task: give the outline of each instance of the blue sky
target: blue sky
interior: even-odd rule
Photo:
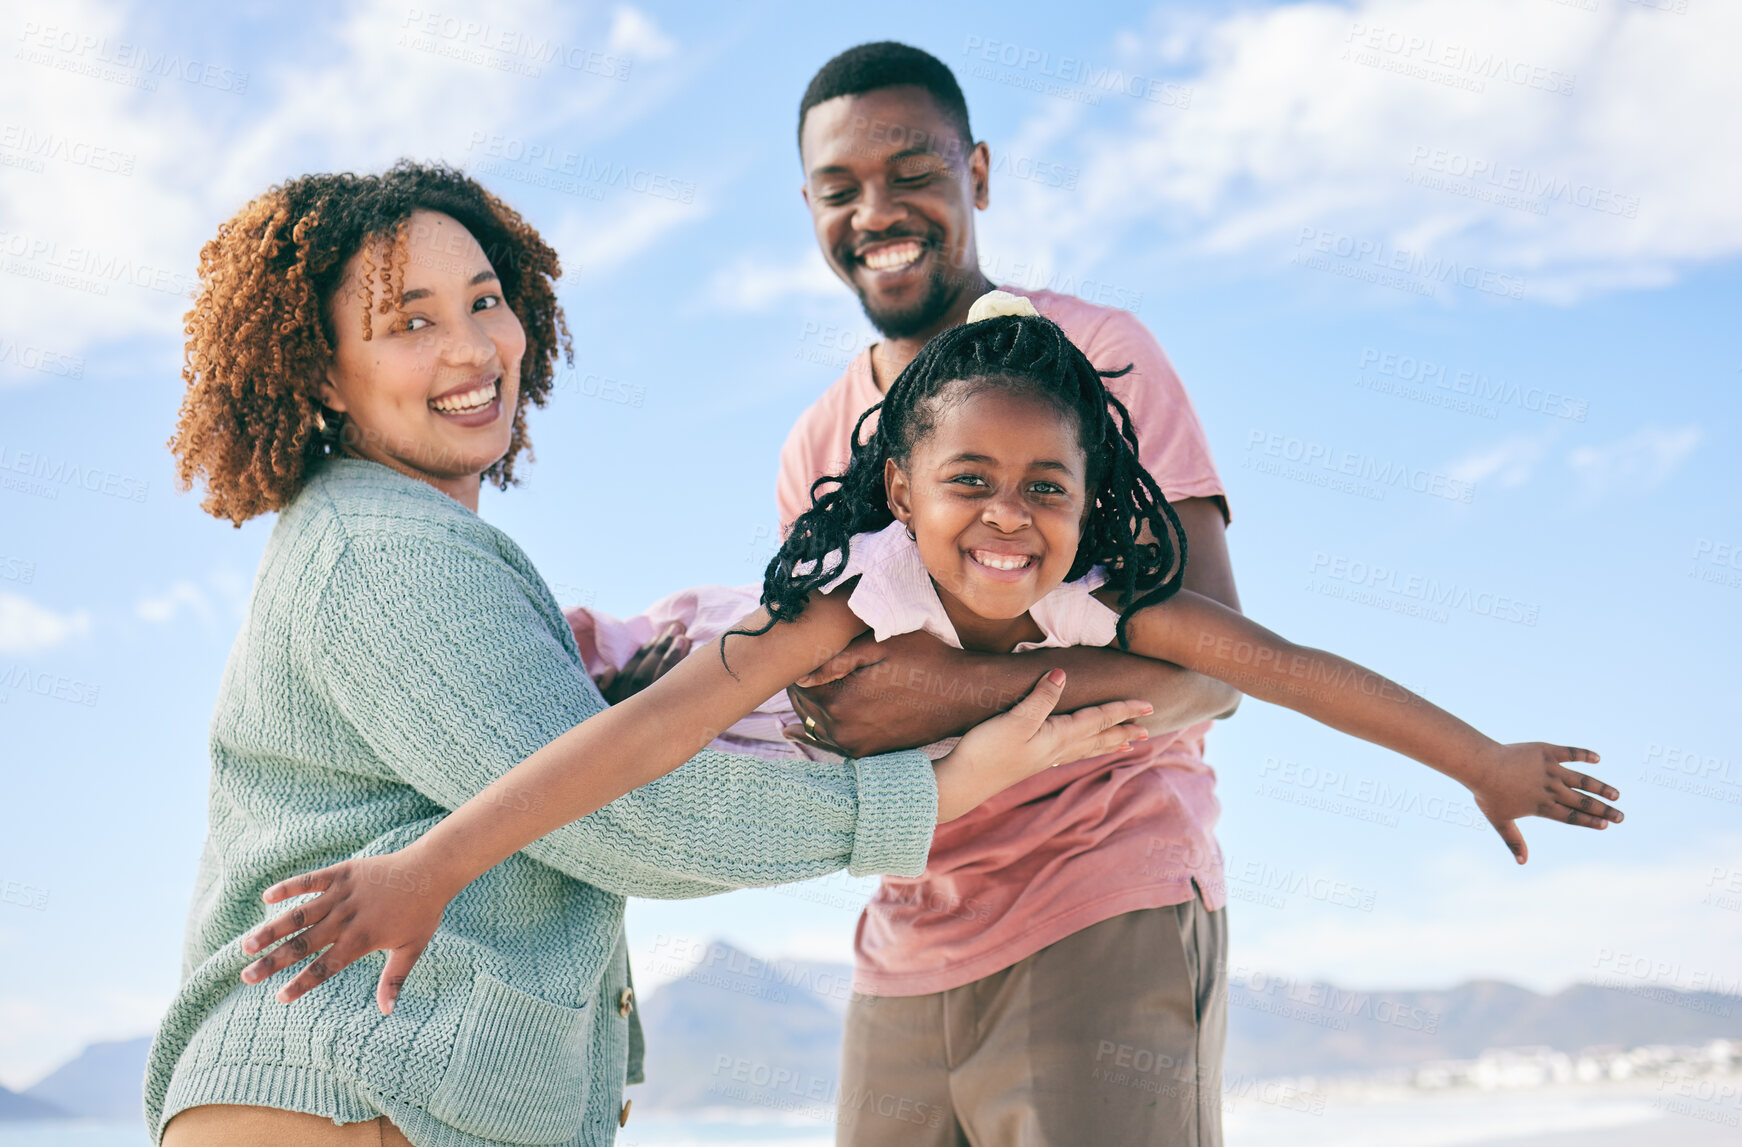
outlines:
[[[1734,985],[1742,936],[1742,550],[1739,134],[1732,62],[1742,11],[1710,0],[1372,0],[1343,4],[1046,6],[605,6],[315,5],[291,24],[266,3],[153,8],[83,1],[9,9],[0,158],[0,889],[0,1084],[25,1086],[89,1040],[146,1033],[177,984],[180,936],[203,832],[207,721],[269,522],[231,530],[174,490],[166,442],[179,398],[180,324],[200,245],[242,202],[274,181],[310,170],[379,169],[402,155],[463,164],[531,219],[560,251],[578,364],[532,424],[538,459],[519,490],[484,496],[483,513],[524,544],[563,600],[626,615],[685,584],[749,581],[769,554],[776,452],[790,423],[870,336],[853,300],[821,264],[798,196],[793,111],[813,69],[851,43],[893,37],[928,47],[955,68],[994,160],[991,209],[979,219],[983,264],[995,280],[1071,291],[1134,310],[1157,334],[1195,399],[1234,505],[1230,544],[1246,611],[1275,630],[1388,671],[1502,740],[1565,740],[1599,749],[1629,821],[1602,834],[1526,821],[1533,861],[1519,871],[1453,783],[1410,762],[1252,701],[1211,736],[1210,761],[1220,769],[1235,964],[1371,987],[1444,985],[1487,974],[1550,989],[1581,978]],[[630,936],[644,980],[669,978],[677,939],[724,937],[759,954],[847,958],[861,882],[839,877],[801,888],[630,908]]]

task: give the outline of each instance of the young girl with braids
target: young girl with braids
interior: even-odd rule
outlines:
[[[1181,524],[1140,462],[1128,415],[1096,370],[1056,325],[1020,297],[995,291],[979,300],[966,323],[936,336],[893,382],[884,401],[861,418],[846,474],[815,482],[812,508],[797,519],[766,572],[760,610],[721,635],[718,656],[690,656],[648,688],[554,741],[576,760],[609,744],[604,717],[658,725],[669,705],[698,695],[726,699],[712,710],[722,731],[871,628],[879,639],[921,628],[962,647],[990,652],[1116,642],[1121,649],[1175,663],[1408,756],[1462,782],[1521,864],[1528,855],[1515,818],[1538,815],[1600,830],[1623,815],[1588,793],[1614,801],[1617,791],[1562,762],[1597,762],[1590,750],[1543,743],[1500,744],[1381,675],[1324,651],[1295,646],[1230,609],[1180,587],[1186,556]],[[253,932],[245,947],[256,952],[306,926],[302,953],[337,945],[324,961],[329,974],[368,951],[390,950],[388,971],[408,969],[440,923],[443,905],[470,880],[588,807],[565,805],[559,764],[542,750],[469,801],[400,855],[345,862],[276,885],[264,894],[269,903],[310,892],[323,894]],[[371,862],[429,875],[437,894],[406,896],[364,870]],[[250,970],[251,978],[294,961],[279,950]],[[315,983],[298,978],[278,994],[291,1000]],[[383,972],[383,1010],[395,990]],[[967,810],[939,807],[940,823]]]

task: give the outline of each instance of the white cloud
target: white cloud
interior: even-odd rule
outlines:
[[[67,614],[61,614],[14,593],[0,591],[0,653],[29,654],[44,651],[91,632],[90,614],[82,610]]]
[[[1476,484],[1491,481],[1504,489],[1522,485],[1532,477],[1538,464],[1547,454],[1554,435],[1552,430],[1538,435],[1521,435],[1510,437],[1490,447],[1480,449],[1449,464],[1446,471],[1450,476],[1464,482]]]
[[[134,613],[138,619],[153,624],[170,624],[186,613],[190,614],[209,630],[219,624],[221,612],[228,613],[233,620],[245,617],[250,589],[249,582],[230,567],[221,567],[206,574],[203,585],[186,578],[176,580],[160,594],[141,594],[135,604]]]
[[[645,66],[682,54],[652,18],[627,5],[566,5],[553,0],[502,0],[488,16],[489,43],[520,44],[521,51],[482,47],[459,20],[437,16],[433,31],[396,0],[371,0],[342,9],[318,35],[323,47],[310,63],[268,65],[247,76],[245,95],[159,75],[154,91],[139,86],[144,70],[117,66],[107,69],[129,83],[106,82],[67,65],[91,62],[56,45],[90,40],[148,48],[160,58],[186,58],[189,50],[114,0],[38,0],[15,13],[20,27],[36,27],[38,40],[22,34],[0,75],[0,103],[19,111],[0,143],[8,162],[0,167],[0,250],[11,273],[0,276],[1,334],[34,355],[78,356],[93,342],[146,335],[174,339],[189,301],[200,246],[245,200],[303,171],[378,170],[402,156],[474,165],[487,158],[480,142],[502,132],[582,150],[610,137],[676,89],[669,65]],[[668,234],[657,210],[640,209],[609,243],[618,262]],[[630,83],[601,73],[606,52],[632,56]],[[94,147],[119,160],[76,164],[58,156],[89,155]],[[248,58],[218,59],[214,62],[234,73],[248,72]],[[44,277],[73,281],[73,289],[48,289]],[[71,33],[59,41],[42,29]]]
[[[1582,480],[1590,493],[1600,495],[1623,489],[1639,492],[1654,489],[1663,484],[1691,454],[1704,435],[1696,425],[1670,429],[1647,426],[1620,440],[1606,445],[1577,447],[1568,454],[1567,463]]]
[[[608,43],[611,51],[625,54],[637,61],[666,59],[676,51],[676,44],[662,32],[653,18],[637,9],[626,5],[619,5],[614,12]]]
[[[1582,482],[1587,493],[1601,495],[1621,490],[1646,491],[1659,487],[1675,473],[1703,440],[1703,430],[1693,425],[1669,429],[1648,425],[1617,441],[1602,445],[1580,445],[1567,451],[1562,461]],[[1488,447],[1480,448],[1446,465],[1448,475],[1473,484],[1487,483],[1504,489],[1522,486],[1534,478],[1559,436],[1554,427],[1535,435],[1514,435]]]
[[[1678,16],[1624,3],[1587,13],[1576,6],[1494,0],[1361,0],[1353,5],[1293,4],[1214,18],[1160,7],[1145,30],[1118,35],[1106,64],[1190,88],[1186,108],[1103,91],[1096,108],[1049,98],[1010,147],[1083,170],[1078,194],[1005,178],[994,182],[988,247],[1018,251],[1042,263],[1080,265],[1121,244],[1157,245],[1170,261],[1201,260],[1259,275],[1286,261],[1304,232],[1384,243],[1383,253],[1445,258],[1525,279],[1527,297],[1565,303],[1598,291],[1667,285],[1692,265],[1742,255],[1742,218],[1726,189],[1742,184],[1742,119],[1713,112],[1742,101],[1742,81],[1727,47],[1742,38],[1742,6],[1706,4]],[[1480,92],[1451,85],[1479,81]]]
[[[1369,914],[1331,905],[1273,913],[1256,906],[1244,912],[1233,963],[1364,988],[1438,986],[1488,974],[1541,990],[1557,990],[1575,981],[1605,981],[1621,975],[1617,952],[1675,965],[1680,980],[1651,986],[1690,988],[1713,976],[1735,984],[1739,974],[1735,953],[1742,949],[1742,914],[1705,901],[1715,872],[1733,871],[1739,839],[1717,840],[1679,856],[1572,864],[1544,871],[1538,868],[1548,834],[1571,831],[1534,817],[1519,824],[1537,850],[1531,864],[1519,869],[1510,863],[1496,837],[1494,864],[1472,866],[1466,858],[1447,857],[1404,906],[1388,902]],[[1593,889],[1601,889],[1604,903],[1628,906],[1625,912],[1592,912]]]
[[[757,255],[744,255],[712,276],[705,293],[706,301],[719,309],[736,312],[763,312],[775,309],[794,299],[835,298],[847,289],[833,273],[815,248],[808,248],[794,258],[779,260]]]
[[[191,581],[177,580],[161,595],[141,597],[135,606],[135,615],[142,620],[155,624],[168,624],[186,609],[208,625],[215,620],[215,611],[205,593]]]
[[[691,202],[651,195],[635,195],[634,201],[610,214],[571,214],[546,236],[562,258],[565,282],[577,280],[591,283],[621,267],[679,228],[703,222],[711,213],[711,207],[700,194]]]

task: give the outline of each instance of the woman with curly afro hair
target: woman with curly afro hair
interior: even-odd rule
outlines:
[[[370,458],[416,477],[439,475],[457,499],[476,509],[476,473],[504,488],[513,483],[516,458],[528,447],[524,408],[545,405],[559,352],[572,364],[572,346],[551,282],[561,274],[557,256],[522,218],[458,171],[401,162],[382,176],[320,175],[293,180],[250,202],[200,252],[201,293],[186,322],[188,388],[173,441],[180,485],[206,484],[205,510],[235,523],[288,506],[321,459],[339,452]],[[409,280],[452,274],[468,256],[483,256],[469,322],[462,338],[418,336],[433,320],[398,307],[429,295],[428,287],[408,289]],[[372,377],[394,380],[391,400],[366,383]],[[444,393],[415,394],[438,380]],[[487,403],[480,395],[486,382],[495,391]],[[448,360],[439,364],[434,354],[438,341]]]
[[[569,338],[553,289],[559,259],[519,215],[455,169],[403,162],[380,175],[312,175],[271,188],[222,226],[200,255],[201,293],[186,322],[188,390],[172,445],[183,485],[204,484],[206,511],[235,523],[278,512],[210,724],[209,826],[185,937],[181,986],[154,1039],[144,1088],[150,1133],[170,1147],[353,1143],[470,1147],[498,1144],[609,1144],[629,1111],[621,1090],[640,1079],[641,1041],[622,925],[626,896],[690,897],[850,871],[918,875],[926,863],[941,784],[922,751],[805,766],[709,750],[711,696],[686,697],[642,736],[564,766],[552,792],[498,782],[522,758],[559,752],[559,735],[607,709],[551,592],[517,544],[476,515],[481,482],[510,486],[527,443],[526,406],[543,405]],[[402,897],[407,912],[435,905],[439,924],[426,945],[379,951],[367,934],[327,947],[302,874],[350,859],[357,879]],[[556,806],[596,810],[554,827],[468,885],[446,882],[439,850],[410,865],[398,853],[486,789],[512,831]],[[1063,752],[1089,752],[1042,721],[1059,689],[1047,684],[1038,713],[993,718],[998,736],[965,740],[959,769],[977,785],[1014,782]],[[266,895],[289,908],[290,930],[264,945],[245,939],[267,919]]]

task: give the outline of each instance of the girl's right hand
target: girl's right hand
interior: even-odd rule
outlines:
[[[1148,702],[1132,700],[1110,702],[1058,716],[1051,713],[1063,691],[1065,672],[1055,667],[1023,699],[1006,712],[986,720],[967,732],[950,753],[935,763],[938,792],[938,823],[955,819],[998,792],[1046,768],[1123,749],[1149,735],[1142,727],[1127,723],[1154,711]]]
[[[348,860],[274,884],[261,895],[268,905],[313,892],[319,895],[276,917],[243,938],[243,952],[258,953],[281,940],[286,941],[246,967],[240,975],[244,982],[255,983],[314,954],[318,957],[275,994],[280,1002],[289,1003],[370,952],[386,949],[388,958],[377,985],[377,1007],[388,1015],[409,973],[439,927],[446,904],[453,897],[413,855],[413,846],[395,853]]]

